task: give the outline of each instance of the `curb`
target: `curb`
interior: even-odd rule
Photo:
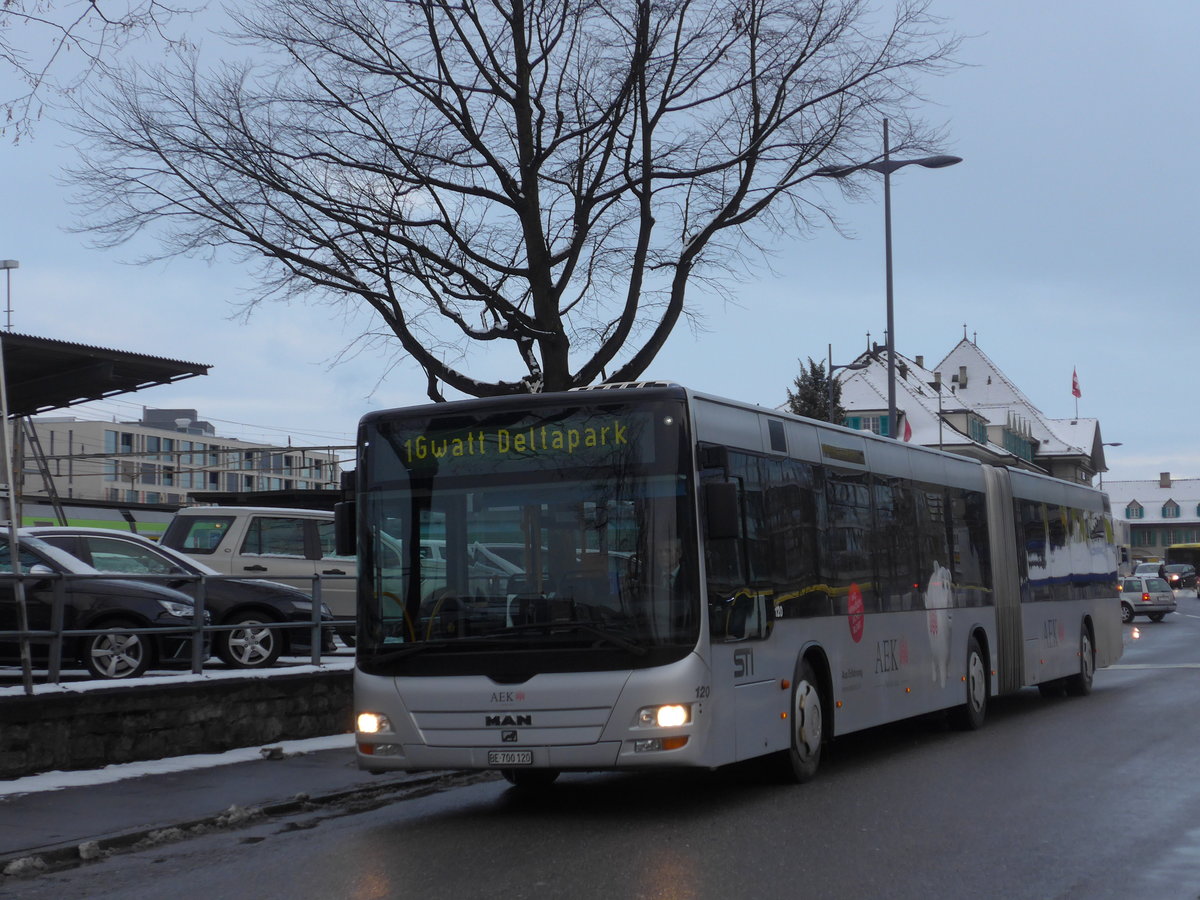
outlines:
[[[300,793],[288,799],[248,808],[233,806],[223,812],[167,826],[136,829],[78,843],[67,843],[0,856],[0,886],[24,878],[60,871],[107,858],[118,853],[133,851],[227,829],[232,829],[270,819],[352,802],[359,806],[358,811],[374,808],[392,800],[425,795],[447,788],[499,778],[495,772],[434,772],[414,775],[407,778],[331,791],[316,796]],[[396,794],[407,795],[397,799]]]

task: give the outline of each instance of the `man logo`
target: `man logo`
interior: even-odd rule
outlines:
[[[485,717],[485,727],[494,728],[532,726],[532,719],[531,715],[523,714],[521,715],[489,715]]]

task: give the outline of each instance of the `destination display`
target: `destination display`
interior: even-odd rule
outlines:
[[[582,467],[675,464],[679,451],[683,408],[669,403],[659,407],[635,409],[612,404],[601,408],[553,408],[530,412],[520,418],[487,416],[465,421],[463,416],[445,417],[400,418],[379,423],[380,440],[372,441],[373,478],[385,480],[402,475],[453,475]]]

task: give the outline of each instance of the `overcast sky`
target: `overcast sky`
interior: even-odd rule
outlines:
[[[1050,417],[1073,417],[1072,369],[1079,370],[1079,415],[1100,418],[1108,463],[1110,479],[1200,476],[1200,440],[1194,394],[1200,353],[1197,319],[1200,170],[1192,160],[1200,139],[1195,90],[1200,81],[1200,5],[1192,0],[1149,0],[1134,7],[1118,0],[1007,0],[994,3],[935,1],[933,9],[969,38],[959,56],[967,66],[930,83],[927,119],[948,126],[947,151],[965,162],[943,170],[904,169],[891,179],[897,350],[933,365],[966,334]],[[357,419],[369,410],[425,401],[423,379],[415,366],[368,353],[332,366],[344,346],[372,324],[366,319],[344,321],[323,307],[265,306],[245,321],[233,317],[249,274],[234,267],[181,260],[142,268],[126,265],[134,250],[97,251],[68,229],[75,219],[62,178],[68,133],[45,121],[30,142],[0,145],[0,259],[20,260],[12,278],[12,330],[213,365],[210,375],[88,407],[79,415],[134,419],[142,406],[195,408],[225,436],[302,445],[351,444]],[[847,362],[871,340],[883,341],[885,315],[882,190],[874,201],[839,209],[856,237],[849,241],[830,230],[780,246],[774,272],[735,287],[737,307],[693,294],[705,317],[705,333],[679,328],[647,375],[766,405],[777,405],[806,357]]]

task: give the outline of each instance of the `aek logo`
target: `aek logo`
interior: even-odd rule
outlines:
[[[875,668],[875,673],[879,674],[898,671],[901,667],[908,664],[908,651],[907,642],[902,639],[885,639],[877,642],[877,650]]]

